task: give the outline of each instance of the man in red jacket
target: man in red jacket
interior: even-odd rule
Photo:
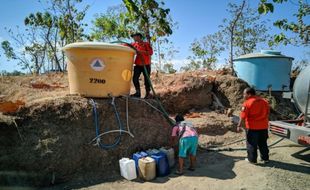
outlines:
[[[137,54],[135,60],[134,72],[133,77],[133,82],[135,87],[136,93],[131,96],[137,97],[141,97],[140,85],[139,80],[141,73],[143,73],[146,93],[145,98],[149,98],[150,96],[150,90],[151,92],[150,84],[148,80],[145,72],[144,67],[145,65],[148,74],[150,77],[151,69],[151,55],[153,54],[153,50],[149,42],[144,42],[142,39],[142,34],[140,33],[136,33],[130,36],[134,39],[134,41],[131,45],[135,47],[137,51]]]
[[[269,162],[269,150],[267,145],[268,133],[269,119],[268,121],[270,111],[269,104],[266,100],[262,98],[255,95],[255,90],[252,88],[246,88],[243,93],[245,101],[241,110],[240,119],[237,130],[239,131],[243,123],[245,123],[246,130],[247,148],[247,160],[251,163],[257,163],[257,149],[259,149],[261,156],[261,160],[265,163]]]

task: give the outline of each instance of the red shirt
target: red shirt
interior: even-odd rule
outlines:
[[[153,54],[153,50],[151,46],[148,42],[135,42],[130,45],[133,45],[138,51],[146,51],[144,52],[140,52],[140,53],[136,55],[135,62],[136,65],[150,65],[151,63],[151,55]],[[144,63],[143,61],[144,59]]]
[[[246,100],[243,104],[242,110],[240,116],[241,118],[245,120],[246,128],[248,129],[257,130],[268,129],[268,125],[269,123],[268,119],[270,110],[269,105],[269,103],[264,99],[257,96],[252,96]]]

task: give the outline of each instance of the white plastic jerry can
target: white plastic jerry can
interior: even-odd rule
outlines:
[[[175,153],[173,148],[171,148],[167,149],[163,147],[159,149],[160,151],[166,154],[168,159],[169,165],[171,167],[173,167],[175,164]]]
[[[152,149],[153,154],[156,154],[160,152],[160,151],[156,149]]]
[[[155,154],[159,153],[160,151],[156,149],[148,149],[146,152],[149,156]]]
[[[119,160],[120,169],[121,177],[122,175],[125,179],[129,180],[132,180],[137,178],[136,169],[136,168],[134,160],[127,158],[123,158]]]
[[[153,154],[153,153],[152,149],[148,149],[147,151],[146,149],[146,152],[149,156]]]

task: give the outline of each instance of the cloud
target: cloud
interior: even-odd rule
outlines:
[[[171,60],[163,60],[162,65],[163,68],[164,64],[168,63],[172,63],[175,70],[176,69],[177,71],[181,70],[179,69],[184,66],[188,63],[189,63],[189,60],[185,59],[175,59]],[[152,60],[153,66],[155,66],[154,68],[156,68],[155,64],[156,65],[158,64],[157,60]]]
[[[186,59],[175,59],[170,61],[173,65],[175,70],[180,71],[180,68],[184,66],[190,62],[190,60]],[[226,61],[227,62],[226,58],[220,57],[219,57],[217,62],[215,63],[216,69],[220,69],[227,66],[227,65]],[[200,60],[195,60],[198,61]]]
[[[171,61],[171,62],[173,65],[175,69],[179,71],[181,67],[182,67],[189,63],[189,60],[187,59],[174,59],[172,60]]]
[[[173,64],[173,68],[177,70],[178,71],[180,71],[181,67],[183,67],[190,63],[190,60],[188,59],[174,59],[167,61],[168,63],[172,63]],[[227,66],[227,65],[226,61],[227,62],[226,58],[222,57],[219,57],[217,62],[215,64],[216,68],[214,69],[221,69]],[[154,59],[153,64],[154,62],[154,66],[157,62]],[[197,58],[196,61],[199,61]],[[164,62],[166,63],[166,61]]]

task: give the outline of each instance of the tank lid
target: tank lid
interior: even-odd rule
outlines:
[[[280,51],[270,50],[261,50],[261,52],[259,53],[253,53],[242,55],[239,57],[235,59],[234,60],[234,61],[243,59],[256,58],[285,58],[294,60],[294,58],[293,57],[289,57],[284,55],[282,55]]]
[[[280,51],[270,50],[261,50],[261,52],[259,53],[263,54],[276,55],[281,55],[281,52]]]
[[[67,50],[75,48],[88,49],[98,49],[113,50],[117,50],[130,52],[135,53],[135,52],[136,51],[131,48],[123,45],[115,44],[100,42],[78,42],[74,43],[68,44],[61,49],[65,51]]]

